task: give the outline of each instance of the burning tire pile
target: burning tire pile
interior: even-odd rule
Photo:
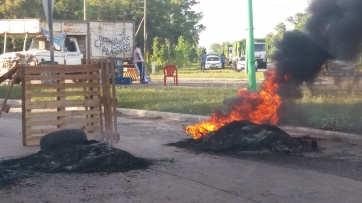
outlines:
[[[50,149],[40,151],[36,153],[21,158],[6,160],[0,162],[0,185],[8,184],[13,182],[18,179],[32,176],[38,172],[51,173],[88,173],[111,172],[125,172],[131,170],[143,169],[148,168],[150,162],[142,158],[138,158],[127,152],[116,148],[111,145],[110,144],[96,141],[73,141],[60,143]]]
[[[293,153],[299,153],[307,151],[316,150],[317,148],[317,143],[315,140],[304,138],[294,138],[276,126],[263,124],[255,124],[249,121],[234,121],[225,125],[216,131],[210,133],[198,139],[188,139],[180,142],[168,144],[174,146],[209,152],[224,153],[238,153],[247,151],[252,152],[270,152]]]

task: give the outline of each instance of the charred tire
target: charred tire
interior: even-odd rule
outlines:
[[[61,130],[46,134],[40,140],[40,148],[42,151],[49,150],[60,143],[69,142],[83,142],[87,141],[87,136],[85,132],[81,130],[75,129],[67,129],[65,130]]]

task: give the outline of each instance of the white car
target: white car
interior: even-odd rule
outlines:
[[[206,69],[210,69],[217,68],[221,69],[222,67],[221,61],[219,56],[215,55],[207,55],[206,59],[205,68]]]
[[[245,56],[241,56],[238,61],[237,64],[236,70],[238,71],[245,70],[246,65]],[[257,71],[257,62],[255,59],[255,67]]]

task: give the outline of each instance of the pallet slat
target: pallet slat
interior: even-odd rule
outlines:
[[[68,101],[50,101],[52,102],[46,101],[37,101],[29,102],[25,105],[25,109],[29,109],[27,110],[34,109],[40,109],[57,108],[76,107],[84,106],[89,107],[100,106],[101,102],[100,103],[100,99],[95,98],[95,99],[90,100],[86,100],[80,101],[82,100],[76,101],[72,100]]]
[[[95,90],[91,91],[75,91],[57,92],[33,92],[29,90],[25,90],[25,94],[27,98],[32,97],[32,98],[43,97],[61,97],[78,96],[82,97],[87,96],[99,97],[100,96],[100,92]]]

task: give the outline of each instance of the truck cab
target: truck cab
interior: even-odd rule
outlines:
[[[46,63],[50,61],[50,43],[45,35],[41,35],[33,38],[28,50],[19,52],[10,52],[0,55],[0,73],[1,75],[5,73],[12,68],[14,63],[17,61],[21,61],[30,65],[42,64]],[[58,64],[77,65],[81,64],[81,60],[83,59],[83,55],[80,50],[76,37],[66,37],[60,41],[59,46],[54,46],[54,62]]]
[[[62,42],[61,46],[54,46],[54,62],[59,64],[63,64],[72,65],[81,64],[81,60],[83,59],[83,55],[80,51],[79,46],[75,37],[65,37]],[[28,50],[29,55],[34,58],[40,63],[46,61],[50,61],[50,42],[48,41],[46,36],[38,36],[33,39],[30,46]]]
[[[267,58],[266,49],[266,45],[264,41],[255,41],[254,44],[254,53],[255,59],[257,62],[257,68],[267,68]]]

